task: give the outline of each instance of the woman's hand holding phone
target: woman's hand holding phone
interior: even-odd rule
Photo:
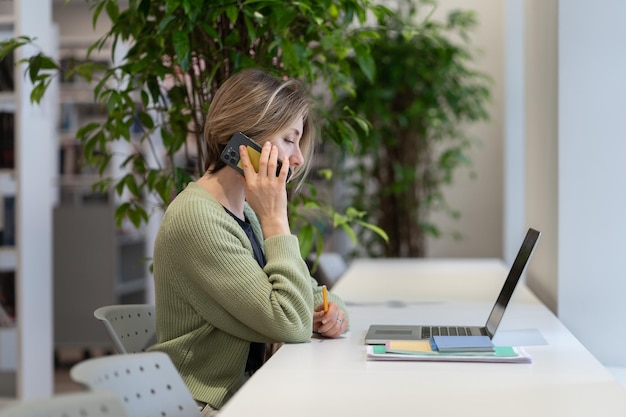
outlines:
[[[242,133],[241,132],[237,132],[233,134],[223,150],[220,156],[223,162],[239,172],[243,175],[245,175],[241,163],[241,159],[239,155],[239,147],[242,145],[246,146],[251,161],[254,168],[258,173],[258,165],[260,156],[262,149],[260,145]],[[279,176],[282,168],[282,161],[278,158],[277,165],[276,176]],[[291,168],[287,169],[287,182],[292,174]]]
[[[278,148],[270,142],[266,142],[262,147],[258,165],[260,169],[256,172],[249,155],[246,146],[242,145],[238,148],[244,173],[243,179],[246,193],[246,199],[259,218],[266,239],[275,235],[291,233],[287,214],[287,200],[286,183],[289,170],[289,160],[284,160],[278,176],[276,176],[278,164]]]

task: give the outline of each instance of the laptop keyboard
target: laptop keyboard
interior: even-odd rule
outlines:
[[[443,326],[445,327],[431,326],[433,327],[422,326],[421,331],[421,337],[425,339],[435,336],[443,335],[444,336],[450,335],[451,336],[461,336],[472,335],[470,327],[461,327]]]

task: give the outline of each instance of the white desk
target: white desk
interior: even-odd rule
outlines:
[[[367,362],[363,336],[371,323],[410,324],[427,321],[431,324],[483,324],[498,294],[508,269],[498,260],[428,260],[356,260],[332,290],[348,302],[352,329],[344,338],[335,340],[312,339],[310,343],[285,345],[246,384],[221,411],[220,417],[247,416],[325,417],[338,416],[454,416],[458,415],[503,416],[569,416],[626,416],[626,392],[611,375],[534,296],[522,283],[518,286],[498,332],[517,334],[522,329],[541,335],[547,344],[525,347],[534,359],[532,364],[385,362]]]

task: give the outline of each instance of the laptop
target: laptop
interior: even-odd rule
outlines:
[[[499,295],[484,326],[442,325],[370,325],[365,338],[365,344],[384,344],[390,340],[423,340],[435,335],[470,335],[474,336],[483,335],[493,338],[499,325],[516,286],[530,258],[541,233],[534,229],[530,228],[527,233],[523,242],[513,263]]]

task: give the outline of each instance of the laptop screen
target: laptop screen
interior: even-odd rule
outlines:
[[[493,337],[502,318],[505,310],[510,300],[519,280],[532,253],[536,243],[541,233],[534,229],[530,228],[521,246],[510,270],[503,287],[489,316],[485,327],[490,338]]]

